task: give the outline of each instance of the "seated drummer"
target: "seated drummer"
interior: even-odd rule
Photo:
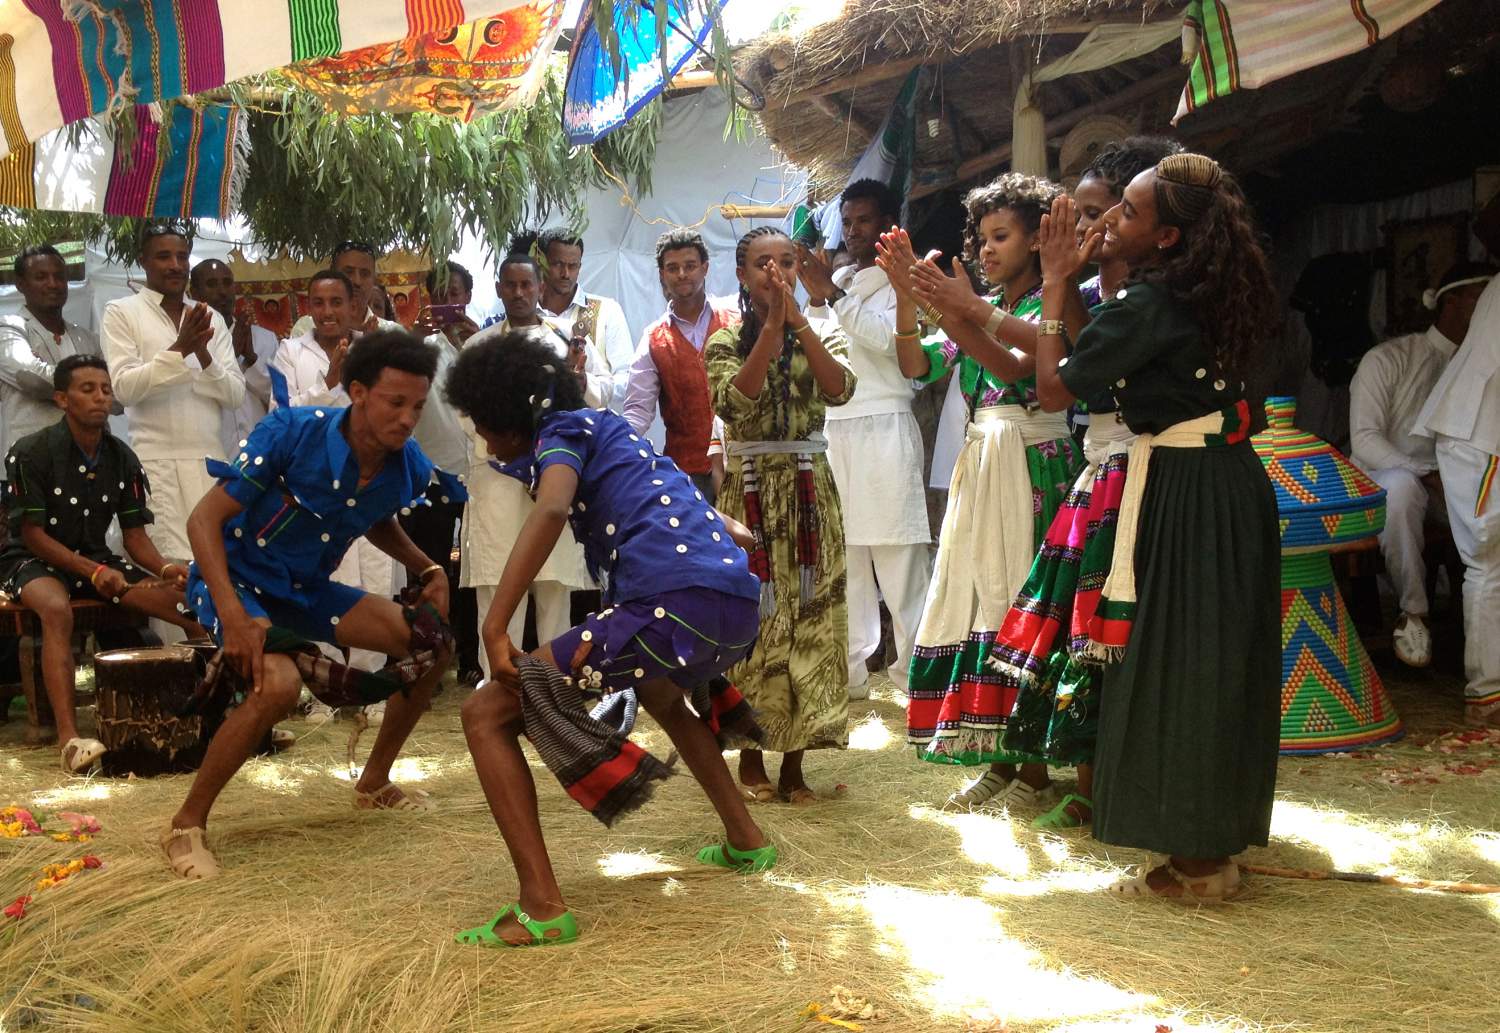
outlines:
[[[53,397],[63,416],[56,424],[15,441],[6,459],[10,539],[0,552],[0,589],[38,614],[42,629],[42,672],[47,694],[56,719],[64,771],[84,773],[106,752],[99,740],[79,737],[75,716],[72,599],[104,600],[184,628],[191,635],[203,635],[203,629],[182,611],[187,568],[165,562],[144,529],[154,520],[147,506],[148,486],[137,455],[107,428],[113,397],[107,365],[98,355],[84,354],[65,357],[55,367]],[[133,563],[109,552],[105,535],[114,517],[119,519],[125,549]]]
[[[209,460],[209,470],[220,482],[195,506],[187,525],[194,558],[186,591],[192,606],[222,647],[224,663],[242,678],[248,695],[215,733],[188,795],[161,841],[172,868],[182,878],[207,878],[218,874],[218,863],[206,844],[206,822],[215,799],[274,723],[297,702],[305,671],[297,663],[319,642],[409,659],[403,685],[391,695],[353,801],[357,808],[425,809],[390,779],[390,769],[447,666],[453,639],[446,626],[449,592],[444,566],[415,547],[395,519],[398,511],[426,503],[426,492],[435,478],[455,503],[467,498],[460,482],[435,468],[412,438],[435,374],[436,354],[408,332],[395,330],[372,333],[356,341],[343,360],[341,379],[349,406],[279,407],[258,423],[230,464]],[[345,552],[361,535],[416,576],[423,589],[410,608],[331,579]],[[315,694],[332,686],[314,682],[329,663],[322,659],[307,681]]]

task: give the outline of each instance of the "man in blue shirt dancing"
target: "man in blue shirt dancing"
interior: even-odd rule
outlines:
[[[420,647],[432,651],[431,635],[422,643],[420,615],[428,606],[446,621],[450,591],[443,565],[416,548],[398,524],[397,513],[425,503],[428,488],[434,482],[456,502],[465,494],[459,481],[436,469],[411,437],[431,388],[436,357],[420,341],[402,331],[382,331],[358,340],[345,359],[341,378],[351,402],[347,407],[294,407],[274,410],[252,432],[229,463],[208,462],[219,482],[195,507],[187,527],[195,559],[187,585],[188,603],[223,648],[223,663],[241,676],[250,691],[214,736],[189,793],[162,842],[174,872],[188,878],[211,878],[219,869],[206,844],[206,822],[214,800],[269,728],[295,704],[306,672],[289,653],[268,651],[268,631],[279,642],[290,637],[408,657]],[[452,637],[444,634],[440,654],[392,698],[356,790],[357,807],[411,809],[422,805],[390,781],[390,768],[445,669]],[[362,535],[418,577],[422,591],[411,609],[330,579],[349,544]]]

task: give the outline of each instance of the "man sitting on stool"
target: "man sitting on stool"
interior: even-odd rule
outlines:
[[[102,599],[182,627],[191,636],[203,636],[204,630],[182,610],[187,568],[165,562],[143,528],[154,520],[147,506],[148,486],[137,455],[106,428],[113,400],[108,367],[99,355],[80,354],[61,358],[54,371],[54,399],[63,416],[55,424],[17,440],[6,458],[10,540],[0,552],[0,588],[38,614],[42,627],[42,663],[44,684],[57,723],[63,770],[76,774],[90,769],[106,750],[98,740],[79,738],[74,710],[74,679],[72,598]],[[105,536],[112,519],[118,517],[130,562],[109,552]]]
[[[1350,391],[1351,452],[1355,463],[1387,492],[1386,523],[1379,540],[1384,562],[1399,601],[1400,613],[1392,638],[1397,659],[1412,667],[1426,667],[1432,660],[1424,559],[1424,524],[1428,519],[1448,523],[1433,439],[1412,434],[1417,415],[1467,332],[1479,296],[1494,270],[1480,264],[1464,262],[1449,270],[1436,290],[1427,292],[1423,302],[1437,314],[1429,330],[1386,341],[1365,354],[1352,381]]]

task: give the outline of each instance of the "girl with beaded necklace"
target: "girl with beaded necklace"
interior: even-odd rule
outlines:
[[[749,702],[766,734],[763,749],[784,754],[776,787],[771,784],[760,744],[740,742],[739,777],[746,797],[755,801],[811,802],[816,799],[801,770],[805,749],[842,748],[847,742],[847,623],[842,515],[822,433],[825,407],[845,404],[853,394],[856,379],[846,364],[844,341],[835,332],[821,338],[801,312],[793,294],[798,258],[793,242],[778,229],[760,226],[742,237],[735,251],[742,324],[715,332],[704,347],[713,407],[724,423],[727,471],[718,503],[725,513],[746,523],[754,536],[750,567],[762,580],[760,637],[752,653],[727,673]]]

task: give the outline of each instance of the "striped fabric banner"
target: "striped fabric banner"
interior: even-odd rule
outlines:
[[[1436,6],[1439,0],[1192,0],[1185,18],[1184,53],[1192,57],[1189,78],[1173,122],[1236,90],[1258,88],[1274,81],[1375,45]]]
[[[0,157],[67,124],[104,112],[122,98],[141,105],[213,89],[229,81],[303,61],[426,34],[442,33],[477,19],[498,15],[529,0],[274,0],[0,0],[0,34],[11,41],[9,53],[13,74],[9,96],[19,101],[3,112],[7,119]]]
[[[185,105],[170,105],[162,123],[158,123],[149,104],[133,108],[136,130],[128,152],[109,145],[110,130],[99,124],[94,135],[105,144],[80,153],[68,147],[64,130],[55,131],[38,144],[26,144],[0,161],[0,204],[16,207],[81,211],[123,216],[167,218],[226,218],[232,213],[243,178],[249,145],[239,111],[225,107],[191,108]]]

